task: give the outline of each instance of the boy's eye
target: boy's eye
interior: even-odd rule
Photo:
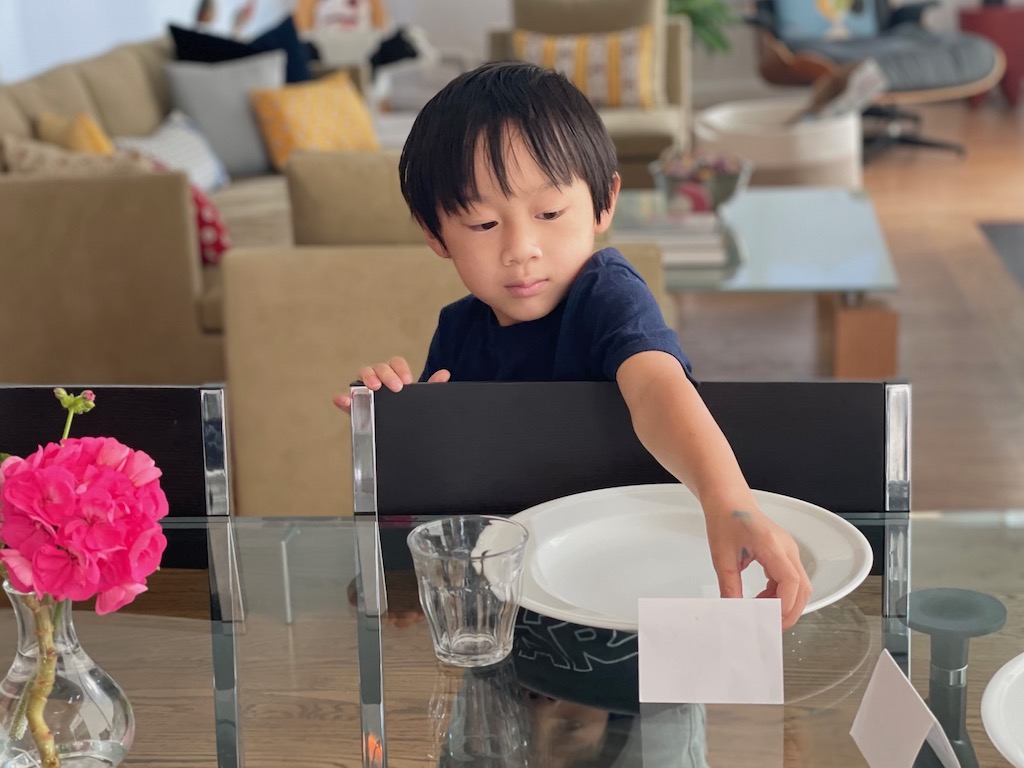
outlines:
[[[476,231],[480,232],[489,230],[496,226],[497,222],[493,221],[489,221],[481,224],[468,225],[472,231]]]
[[[546,212],[539,214],[537,218],[540,218],[541,220],[550,221],[558,218],[564,211],[559,210],[557,211],[552,211]]]

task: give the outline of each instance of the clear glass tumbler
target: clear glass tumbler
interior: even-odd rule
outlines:
[[[408,540],[417,576],[420,600],[428,621],[436,655],[443,662],[462,667],[479,667],[497,663],[511,653],[515,621],[521,590],[525,550],[529,532],[520,524],[501,517],[477,515],[468,515],[438,519],[418,526],[409,535]]]

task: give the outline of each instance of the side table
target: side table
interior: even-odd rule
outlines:
[[[980,35],[990,40],[1001,48],[1006,58],[1006,69],[1000,84],[1001,89],[1008,103],[1013,107],[1018,104],[1022,79],[1024,79],[1024,5],[1000,5],[962,8],[959,13],[960,28],[964,31]],[[971,107],[977,107],[985,100],[985,93],[970,97]]]

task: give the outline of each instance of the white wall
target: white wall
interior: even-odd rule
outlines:
[[[189,25],[199,0],[0,0],[0,82],[22,79],[64,62],[97,54],[121,42],[144,39],[163,33],[168,21]],[[511,0],[386,0],[394,23],[419,25],[438,49],[466,53],[471,62],[487,59],[487,30],[511,25]],[[697,105],[771,92],[757,77],[753,33],[742,25],[730,31],[733,49],[729,54],[708,55],[698,48],[694,53],[694,79],[695,101]],[[275,22],[291,4],[290,0],[258,0],[256,13],[246,32],[252,34]],[[943,0],[940,7],[929,11],[928,22],[935,29],[955,29],[958,7],[976,5],[978,0]],[[217,0],[219,15],[214,30],[223,32],[229,29],[233,13],[245,0]],[[742,13],[746,0],[731,0]]]
[[[118,44],[155,37],[165,32],[168,21],[191,27],[198,0],[0,0],[0,83],[20,80],[62,63],[98,54]],[[289,0],[258,0],[255,13],[245,33],[257,32],[277,21],[290,6]],[[218,16],[212,31],[223,32],[229,30],[234,12],[246,0],[217,0]]]
[[[511,0],[387,0],[392,21],[397,25],[414,25],[422,28],[433,45],[443,51],[457,52],[468,56],[472,62],[481,63],[488,58],[488,30],[510,27],[511,21]]]

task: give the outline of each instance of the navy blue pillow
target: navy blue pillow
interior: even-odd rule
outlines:
[[[290,14],[278,25],[248,43],[243,43],[236,40],[198,32],[170,25],[170,30],[176,49],[176,58],[181,61],[212,63],[237,59],[273,50],[283,49],[287,55],[286,79],[288,83],[308,81],[311,77],[306,46],[300,40]]]

